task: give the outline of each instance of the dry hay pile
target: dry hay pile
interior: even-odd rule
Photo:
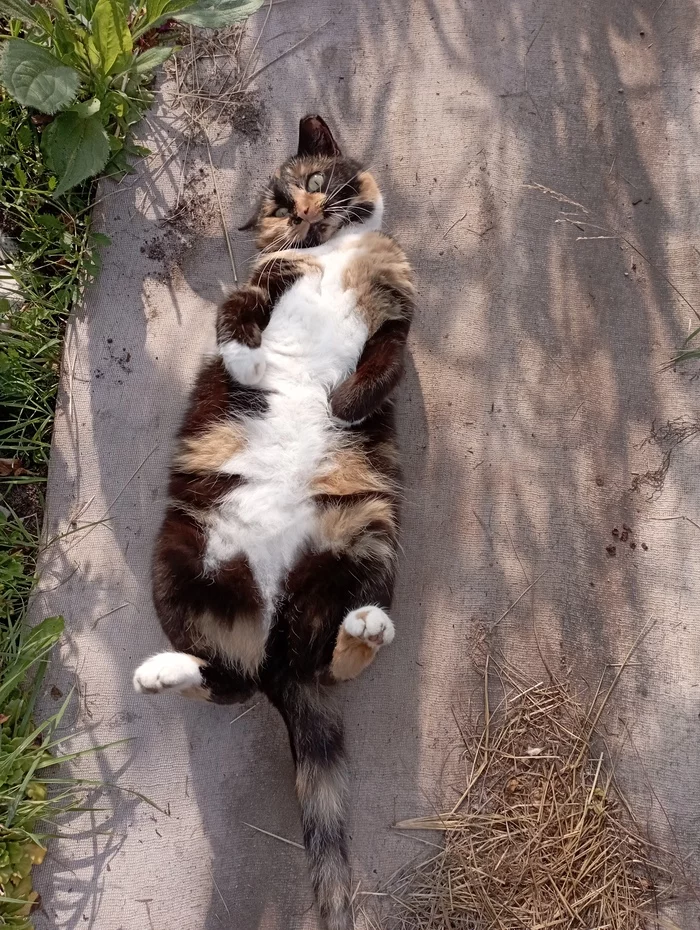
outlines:
[[[484,675],[484,717],[475,725],[461,725],[467,782],[459,802],[447,813],[397,824],[398,829],[445,830],[445,844],[439,853],[399,876],[390,891],[395,907],[386,925],[395,930],[563,930],[640,930],[648,925],[644,915],[652,915],[660,898],[670,893],[669,873],[650,862],[651,847],[638,831],[601,752],[590,747],[607,696],[598,693],[590,708],[583,708],[565,685],[540,683],[529,687],[510,667],[497,666],[504,695],[493,712],[489,708],[489,662]],[[663,920],[664,927],[676,926]]]

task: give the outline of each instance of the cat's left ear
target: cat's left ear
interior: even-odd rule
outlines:
[[[299,156],[320,156],[336,157],[340,156],[341,152],[329,128],[323,119],[317,115],[308,115],[300,120],[298,152]]]

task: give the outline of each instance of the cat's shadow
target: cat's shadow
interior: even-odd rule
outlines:
[[[211,882],[210,902],[201,930],[276,928],[300,928],[316,920],[305,855],[302,849],[299,810],[294,791],[294,772],[286,732],[280,718],[261,695],[244,704],[225,707],[195,703],[174,696],[157,699],[142,714],[182,717],[187,743],[186,779],[164,777],[178,795],[177,806],[197,804],[199,822],[209,849],[209,862],[192,864],[203,883]],[[420,753],[412,747],[419,731],[418,658],[423,637],[423,615],[417,607],[422,596],[416,588],[423,542],[421,532],[428,431],[421,384],[408,350],[405,378],[397,393],[397,416],[405,478],[401,563],[392,615],[398,632],[395,641],[358,680],[336,687],[345,720],[351,777],[350,846],[357,876],[375,880],[390,873],[399,863],[387,864],[389,830],[396,817],[396,796],[416,795]],[[147,342],[153,321],[145,299],[142,318],[129,320],[127,346],[139,366],[133,374],[153,398],[153,430],[164,439],[143,473],[147,497],[138,498],[139,513],[147,506],[147,534],[129,520],[126,509],[114,519],[114,535],[127,567],[142,589],[142,622],[150,631],[134,649],[135,657],[164,645],[150,601],[148,570],[152,540],[143,538],[156,530],[164,510],[169,451],[176,426],[186,409],[186,388],[151,358]],[[212,307],[197,324],[214,333],[214,310],[224,291],[210,270],[226,268],[227,246],[223,236],[211,236],[198,242],[177,269],[187,288],[170,286],[174,314],[190,325],[194,322],[181,302],[188,288]],[[100,425],[96,444],[102,476],[110,476],[115,439]],[[89,345],[91,372],[104,370],[105,334],[96,331]],[[253,252],[242,236],[233,238],[240,278],[246,279],[245,254]],[[160,236],[162,229],[155,221],[140,232],[139,242]],[[93,413],[101,425],[108,417],[103,396]],[[159,265],[151,263],[154,279],[161,275]],[[119,211],[126,218],[135,202]],[[396,792],[380,790],[383,785],[397,786]],[[121,270],[106,269],[116,281]],[[166,206],[156,202],[157,213]]]
[[[100,312],[91,314],[82,361],[85,380],[101,384],[88,395],[96,464],[105,499],[116,500],[111,528],[129,583],[138,633],[125,637],[103,624],[101,644],[113,650],[120,674],[126,677],[147,653],[166,646],[150,601],[149,565],[154,536],[164,512],[170,449],[187,401],[187,377],[177,368],[177,351],[193,351],[186,341],[188,327],[199,327],[213,343],[215,307],[227,290],[215,276],[230,271],[226,239],[210,231],[195,241],[169,276],[165,263],[147,253],[163,243],[164,226],[143,214],[141,191],[137,188],[107,203],[106,228],[120,236],[120,254],[107,254],[97,293]],[[229,708],[200,704],[176,697],[147,699],[130,693],[124,706],[134,719],[118,733],[138,738],[141,767],[162,780],[162,797],[171,798],[174,830],[181,811],[185,822],[198,824],[207,842],[184,835],[162,843],[163,854],[172,857],[172,871],[192,869],[210,897],[205,918],[197,917],[197,930],[294,930],[317,924],[301,833],[290,748],[282,721],[262,696]],[[422,388],[409,349],[405,377],[397,393],[397,416],[405,478],[401,560],[392,615],[398,632],[395,641],[359,679],[336,688],[345,719],[351,779],[350,850],[357,877],[368,890],[416,851],[390,835],[390,824],[411,812],[396,807],[419,795],[420,743],[420,654],[424,636],[420,566],[426,541],[421,501],[428,500],[425,464],[429,438]],[[102,867],[108,860],[108,851],[95,859],[95,872],[82,887],[73,873],[68,876],[71,915],[61,925],[78,928],[92,908],[96,927],[100,920],[94,882],[108,881]],[[98,559],[95,570],[83,585],[77,574],[62,591],[78,584],[86,616],[97,616],[99,597],[114,581]],[[241,158],[230,227],[247,218],[249,187],[261,177],[249,178]],[[415,211],[402,192],[380,178],[393,217],[408,217]],[[253,250],[245,235],[232,234],[239,279],[246,280],[246,260]],[[57,456],[52,459],[53,480],[71,485],[71,464]],[[109,784],[120,778],[106,752],[98,758],[102,779]],[[150,192],[154,216],[163,217],[171,204],[158,191]],[[136,465],[114,469],[115,452],[128,447]],[[187,758],[181,745],[168,746],[167,733],[181,733],[180,720],[187,738]],[[72,492],[78,502],[88,498],[80,469]],[[199,854],[207,848],[207,860],[183,865],[189,846]],[[127,831],[128,814],[116,806],[114,829]],[[155,922],[173,906],[152,904]],[[73,439],[80,458],[80,424]],[[158,320],[165,311],[174,319]],[[146,739],[156,729],[159,739]],[[109,296],[119,293],[118,306]]]

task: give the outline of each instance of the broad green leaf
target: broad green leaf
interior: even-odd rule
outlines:
[[[26,40],[13,38],[5,42],[0,79],[10,94],[21,104],[35,108],[47,114],[53,114],[70,105],[77,95],[80,82],[80,74],[72,68],[63,65],[61,61],[48,51]]]
[[[146,73],[154,69],[170,58],[175,50],[175,47],[154,47],[142,53],[136,57],[132,66],[134,71],[138,74]]]
[[[52,37],[54,54],[61,59],[64,64],[87,69],[88,59],[83,47],[82,41],[88,33],[72,19],[66,18],[57,18]]]
[[[170,19],[174,18],[176,14],[194,5],[198,0],[146,0],[146,14],[139,20],[135,29],[131,29],[134,40],[147,32],[162,25]]]
[[[35,216],[35,220],[38,224],[47,229],[63,233],[65,230],[65,226],[58,216],[51,214],[44,214],[40,213]]]
[[[147,21],[150,25],[157,19],[172,17],[178,12],[194,5],[198,0],[146,0],[146,5]]]
[[[92,37],[101,57],[104,74],[109,74],[120,58],[131,55],[132,50],[132,39],[127,22],[128,4],[126,8],[119,0],[98,0],[91,19]]]
[[[86,118],[100,111],[101,103],[98,98],[92,98],[91,100],[78,103],[75,104],[69,108],[69,112],[75,113],[82,118]]]
[[[2,6],[1,11],[4,16],[17,18],[29,23],[37,25],[46,33],[52,34],[52,22],[50,17],[46,10],[37,3],[30,4],[24,0],[2,0]]]
[[[206,28],[219,28],[247,18],[259,9],[263,4],[264,0],[198,0],[195,4],[189,7],[183,12],[173,14],[173,18],[185,23]]]
[[[103,69],[102,57],[92,36],[88,36],[85,41],[85,48],[86,46],[90,66],[95,69]],[[106,74],[106,68],[104,72]]]
[[[146,21],[150,24],[161,16],[171,0],[146,0]]]
[[[82,181],[99,173],[105,165],[110,155],[109,140],[97,114],[84,118],[73,112],[67,112],[59,115],[43,133],[42,146],[50,170],[59,176],[59,182],[53,194],[54,197],[60,196]]]

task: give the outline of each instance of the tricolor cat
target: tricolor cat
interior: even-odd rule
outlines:
[[[134,672],[135,689],[149,694],[170,690],[220,703],[240,701],[259,689],[279,709],[289,729],[306,846],[320,913],[326,930],[348,930],[352,925],[345,822],[346,774],[341,720],[330,699],[327,685],[357,676],[395,636],[389,613],[397,559],[400,483],[391,394],[400,380],[414,297],[410,265],[399,246],[381,231],[383,200],[372,174],[342,155],[326,123],[317,115],[301,119],[298,152],[273,175],[247,228],[255,230],[259,252],[249,282],[230,296],[217,313],[217,356],[205,362],[192,392],[171,470],[168,507],[153,556],[153,597],[160,622],[174,649],[149,658]]]

